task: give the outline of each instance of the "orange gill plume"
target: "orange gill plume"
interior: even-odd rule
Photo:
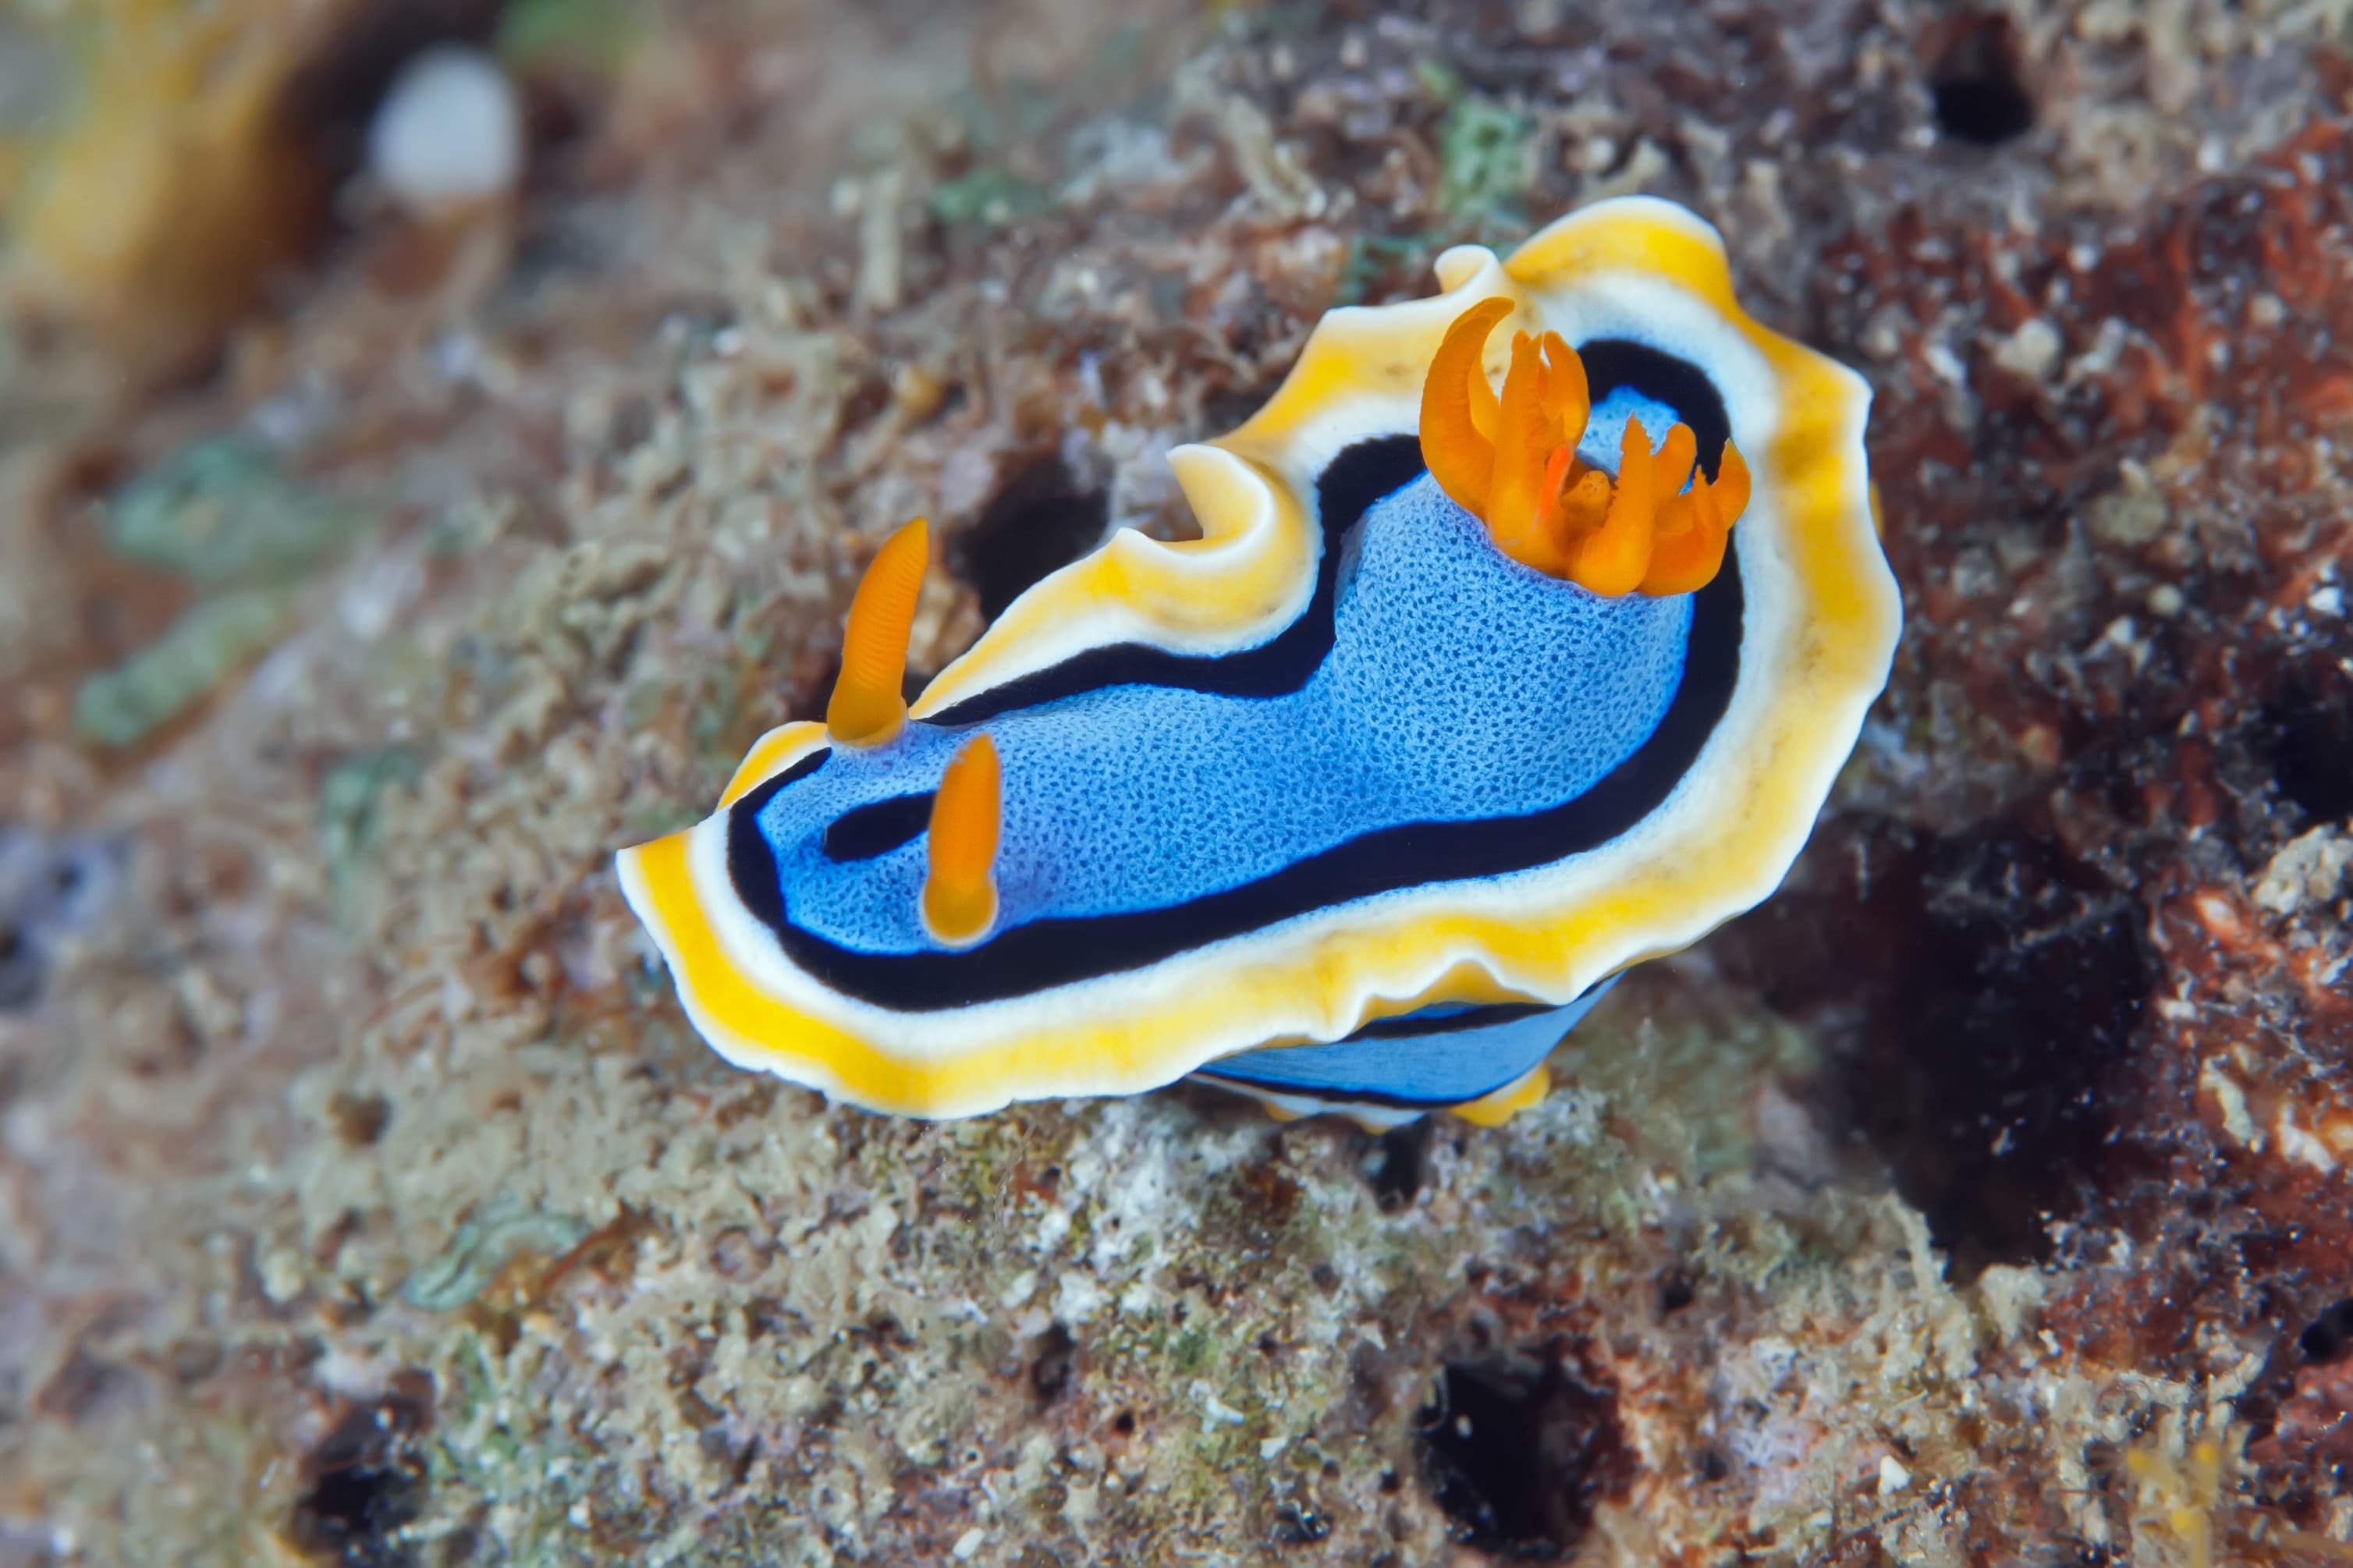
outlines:
[[[909,640],[928,558],[927,523],[918,517],[892,534],[879,549],[856,589],[847,620],[840,670],[827,707],[826,722],[830,740],[849,745],[875,745],[894,738],[902,728],[906,714],[903,686]]]
[[[1576,456],[1591,411],[1588,385],[1581,361],[1557,332],[1514,332],[1501,395],[1488,382],[1483,360],[1488,335],[1515,307],[1500,297],[1473,304],[1447,330],[1425,378],[1419,431],[1424,460],[1443,492],[1484,522],[1499,548],[1518,562],[1608,596],[1681,594],[1704,586],[1720,569],[1730,528],[1749,499],[1749,471],[1728,439],[1714,481],[1695,465],[1696,438],[1687,425],[1675,424],[1656,454],[1640,420],[1627,421],[1616,479]]]
[[[923,920],[933,936],[948,946],[965,946],[979,940],[995,921],[998,905],[993,869],[1001,837],[1002,812],[1000,764],[992,739],[981,731],[961,747],[946,767],[933,804],[928,830],[926,879],[922,897]]]

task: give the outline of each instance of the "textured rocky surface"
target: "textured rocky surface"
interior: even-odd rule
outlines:
[[[0,1563],[2324,1563],[2353,1557],[2353,130],[2342,6],[2196,0],[1959,10],[1903,4],[1265,7],[1130,11],[1037,0],[969,8],[682,5],[651,24],[585,5],[516,7],[502,32],[536,138],[522,201],[464,236],[420,233],[364,198],[300,284],[230,331],[206,381],[121,395],[98,341],[16,327],[0,389]],[[1115,525],[1184,527],[1160,454],[1249,410],[1330,303],[1423,290],[1435,252],[1627,189],[1674,196],[1723,226],[1750,309],[1873,377],[1874,468],[1909,619],[1894,684],[1789,889],[1697,950],[1630,979],[1554,1063],[1567,1089],[1501,1132],[1289,1125],[1192,1089],[934,1126],[876,1120],[725,1068],[688,1034],[609,880],[609,849],[700,813],[753,734],[819,701],[849,584],[885,530],[927,510],[948,542],[917,640],[936,667],[1020,585]],[[417,39],[358,13],[334,59],[377,82]]]

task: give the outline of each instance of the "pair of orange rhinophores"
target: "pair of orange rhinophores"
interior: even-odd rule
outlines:
[[[919,517],[888,538],[871,563],[853,597],[845,633],[840,673],[828,701],[826,719],[829,740],[838,746],[879,746],[898,735],[907,719],[903,690],[906,651],[928,557],[928,523]],[[952,758],[934,799],[927,837],[928,869],[922,901],[923,922],[934,937],[949,946],[966,946],[987,933],[998,908],[993,873],[1001,831],[1001,784],[998,761],[991,737],[981,731]]]
[[[1515,561],[1605,596],[1680,595],[1705,585],[1720,570],[1730,529],[1749,499],[1749,472],[1728,439],[1714,482],[1695,466],[1696,438],[1687,425],[1674,424],[1656,454],[1639,419],[1627,420],[1616,480],[1574,456],[1591,410],[1583,363],[1557,333],[1515,333],[1501,395],[1489,384],[1482,361],[1488,335],[1514,308],[1510,300],[1490,299],[1468,309],[1447,331],[1425,380],[1419,428],[1423,458],[1434,479],[1450,498],[1483,521],[1499,548]],[[928,524],[919,517],[886,540],[864,574],[849,608],[839,676],[826,710],[828,738],[836,746],[873,747],[896,737],[906,721],[903,683],[908,642],[928,556]],[[926,930],[945,946],[968,946],[987,934],[998,910],[993,869],[1001,835],[1001,775],[993,741],[983,731],[964,744],[947,766],[931,808],[922,913]]]

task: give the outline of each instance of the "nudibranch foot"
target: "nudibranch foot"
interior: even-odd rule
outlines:
[[[1373,1131],[1386,1130],[1435,1111],[1449,1110],[1478,1125],[1496,1125],[1514,1112],[1540,1101],[1550,1084],[1544,1059],[1616,981],[1614,976],[1564,1008],[1521,1005],[1439,1005],[1372,1024],[1334,1045],[1265,1047],[1217,1061],[1195,1075],[1208,1082],[1255,1098],[1287,1118],[1327,1113],[1343,1115]]]
[[[1540,1064],[1510,1084],[1475,1101],[1450,1108],[1453,1115],[1475,1126],[1491,1129],[1504,1126],[1518,1114],[1543,1102],[1551,1089],[1551,1075],[1548,1068]]]
[[[885,541],[858,589],[825,721],[788,723],[758,741],[703,823],[618,856],[620,888],[661,951],[692,1024],[726,1058],[882,1111],[954,1117],[1029,1099],[1141,1092],[1193,1072],[1295,1114],[1336,1110],[1377,1126],[1442,1110],[1492,1121],[1542,1096],[1546,1057],[1619,971],[1686,945],[1772,891],[1792,861],[1887,674],[1899,605],[1872,517],[1861,378],[1744,315],[1714,230],[1668,204],[1624,197],[1564,217],[1504,259],[1465,247],[1440,258],[1440,298],[1328,314],[1271,402],[1237,431],[1171,455],[1202,537],[1172,544],[1127,531],[1029,588],[910,705],[901,688],[930,542],[920,521]]]

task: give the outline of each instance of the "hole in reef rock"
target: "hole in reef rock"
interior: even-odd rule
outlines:
[[[0,1012],[28,1008],[40,995],[46,970],[40,952],[19,926],[0,923]]]
[[[1363,1169],[1379,1208],[1385,1213],[1399,1213],[1411,1206],[1426,1180],[1429,1152],[1434,1131],[1432,1117],[1425,1116],[1373,1136],[1363,1161]]]
[[[972,527],[959,537],[950,553],[950,568],[976,590],[984,620],[994,621],[1022,591],[1060,567],[1087,553],[1102,542],[1108,518],[1108,495],[1079,486],[1060,459],[1049,456],[1028,463],[1004,486]]]
[[[1624,1438],[1614,1389],[1567,1365],[1557,1342],[1537,1355],[1447,1363],[1433,1404],[1419,1412],[1417,1419],[1427,1474],[1440,1506],[1455,1523],[1457,1539],[1480,1549],[1524,1556],[1546,1548],[1566,1552],[1586,1535],[1598,1503],[1626,1495],[1637,1464]]]
[[[1310,1504],[1293,1501],[1282,1504],[1275,1512],[1271,1532],[1274,1544],[1284,1547],[1313,1545],[1326,1540],[1331,1531],[1330,1524],[1321,1512]]]
[[[381,1400],[351,1409],[304,1461],[310,1487],[295,1506],[290,1533],[296,1547],[343,1568],[405,1568],[419,1560],[413,1545],[404,1538],[405,1527],[423,1513],[427,1480],[417,1439],[430,1421],[432,1385],[426,1374],[412,1372],[397,1377]]]
[[[2033,106],[2021,79],[2014,28],[2007,16],[1975,15],[1957,19],[1936,56],[1928,79],[1936,122],[1945,137],[1981,147],[1997,147],[2028,132],[2033,123]]]
[[[371,1146],[380,1139],[392,1113],[390,1100],[380,1094],[338,1090],[330,1097],[326,1106],[327,1121],[346,1145],[356,1149]]]
[[[2298,1335],[2298,1347],[2307,1361],[2316,1363],[2332,1363],[2343,1356],[2353,1344],[2353,1299],[2337,1301],[2322,1312]]]
[[[2302,809],[2312,825],[2334,823],[2353,816],[2353,691],[2339,688],[2329,691],[2298,679],[2288,682],[2261,711],[2262,747],[2268,755],[2273,779],[2280,795]]]
[[[1054,1322],[1039,1339],[1029,1373],[1032,1388],[1041,1405],[1050,1405],[1059,1400],[1073,1384],[1077,1369],[1078,1347],[1067,1326]]]
[[[2017,823],[1939,840],[1892,823],[1848,820],[1818,839],[1799,885],[1730,931],[1719,950],[1727,970],[1757,985],[1768,1005],[1817,1019],[1834,1047],[1829,1087],[1846,1120],[1869,1140],[1965,1280],[1989,1264],[2041,1261],[2050,1255],[2050,1221],[2081,1215],[2132,1157],[2130,1146],[2111,1141],[2158,967],[2144,944],[2142,909],[2069,858],[2055,840]]]

